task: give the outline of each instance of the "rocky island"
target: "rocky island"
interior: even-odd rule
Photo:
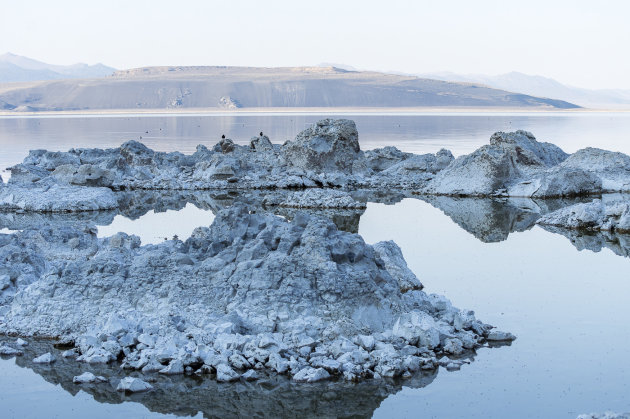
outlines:
[[[253,138],[246,147],[224,138],[211,149],[200,145],[194,154],[156,152],[133,140],[115,149],[74,149],[67,152],[32,151],[24,162],[11,168],[10,182],[0,185],[0,207],[21,230],[0,236],[0,332],[11,336],[56,338],[68,349],[61,355],[90,365],[120,362],[124,369],[149,374],[210,374],[219,381],[252,380],[271,374],[289,375],[294,381],[313,382],[337,377],[352,381],[388,377],[405,377],[443,365],[455,370],[463,362],[457,359],[473,349],[497,342],[509,342],[516,337],[477,320],[472,311],[455,309],[445,297],[426,293],[393,241],[367,245],[349,221],[307,211],[362,211],[374,190],[399,191],[400,196],[413,195],[443,209],[463,227],[491,242],[498,234],[531,227],[535,223],[561,228],[627,231],[630,156],[590,148],[568,155],[552,144],[539,142],[525,131],[493,134],[490,144],[457,159],[447,150],[417,156],[391,147],[361,151],[355,124],[348,120],[322,120],[283,145],[273,144],[264,134]],[[122,233],[99,239],[91,217],[77,217],[54,228],[25,214],[41,212],[83,212],[135,207],[130,202],[167,205],[171,198],[207,189],[241,196],[240,201],[215,209],[216,217],[211,227],[199,227],[187,240],[172,239],[156,245],[141,245],[139,238]],[[533,215],[497,229],[484,206],[490,204]],[[119,382],[122,391],[153,390],[140,376]],[[5,343],[2,354],[18,356],[21,349]],[[617,192],[613,201],[593,197]],[[55,362],[54,355],[41,354],[40,361]],[[77,380],[93,379],[82,373]],[[275,207],[282,218],[268,211]],[[534,200],[550,200],[547,206]]]

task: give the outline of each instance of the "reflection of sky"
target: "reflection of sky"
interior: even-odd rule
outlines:
[[[579,251],[563,236],[547,232],[537,226],[523,233],[512,233],[503,243],[483,243],[457,225],[440,210],[420,200],[406,199],[396,205],[370,204],[360,221],[359,232],[368,243],[393,239],[401,248],[409,266],[424,284],[426,292],[446,295],[456,307],[475,310],[479,319],[516,334],[519,338],[509,347],[480,350],[473,363],[456,372],[441,371],[427,388],[404,390],[387,398],[375,412],[376,417],[423,417],[574,417],[583,412],[628,409],[630,365],[627,354],[627,344],[630,340],[630,325],[627,304],[630,299],[629,259],[617,256],[607,249],[598,253]],[[177,234],[181,240],[187,238],[195,227],[210,225],[215,216],[188,203],[181,211],[150,212],[133,221],[117,215],[111,225],[99,227],[99,237],[107,236],[119,231],[141,236],[143,244],[160,242]],[[0,404],[19,410],[20,399],[39,397],[45,404],[58,397],[66,398],[65,391],[53,387],[29,370],[18,369],[5,361],[1,364],[8,377],[0,380]],[[144,412],[138,405],[97,405],[85,395],[51,409],[55,412],[81,411],[91,406],[99,415],[106,416],[128,409]],[[8,401],[5,391],[14,398]]]
[[[447,417],[576,417],[579,413],[608,410],[627,411],[630,403],[630,365],[626,346],[630,339],[630,317],[627,308],[630,297],[630,260],[615,255],[606,249],[599,253],[577,251],[565,237],[548,233],[538,227],[522,233],[512,233],[506,241],[489,244],[482,243],[456,225],[439,210],[419,200],[405,200],[394,206],[370,204],[361,219],[359,232],[368,243],[393,239],[401,248],[409,266],[424,284],[426,292],[446,295],[456,307],[474,309],[479,319],[516,334],[518,338],[512,346],[494,350],[482,349],[474,362],[453,373],[441,372],[431,385],[424,389],[408,390],[389,397],[376,412],[376,417],[408,416]]]
[[[113,221],[110,225],[98,227],[98,237],[107,237],[121,231],[130,234],[140,236],[142,245],[159,243],[167,239],[172,239],[174,235],[178,236],[179,240],[186,240],[192,233],[196,227],[205,226],[209,226],[214,220],[213,212],[200,209],[189,203],[179,211],[169,210],[158,213],[151,211],[143,215],[136,220],[131,220],[120,215],[115,216]]]

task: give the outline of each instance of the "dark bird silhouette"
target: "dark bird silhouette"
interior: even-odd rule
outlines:
[[[259,135],[262,137],[263,136],[263,132],[261,131]]]
[[[221,135],[223,136],[220,138],[225,139],[226,138],[225,135]]]

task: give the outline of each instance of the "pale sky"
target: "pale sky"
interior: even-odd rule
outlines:
[[[100,62],[118,68],[160,65],[218,65],[285,66],[315,65],[324,62],[342,63],[363,69],[390,70],[408,73],[443,72],[494,74],[516,71],[546,76],[574,86],[594,88],[630,88],[630,1],[624,0],[546,0],[388,1],[270,0],[264,1],[234,0],[212,1],[182,0],[32,1],[0,0],[0,53],[11,52],[54,64],[93,63]]]

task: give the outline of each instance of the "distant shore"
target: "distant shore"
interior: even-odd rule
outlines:
[[[464,114],[487,113],[491,114],[510,113],[552,114],[561,113],[565,114],[578,113],[628,113],[630,109],[597,109],[581,108],[573,109],[539,108],[524,107],[520,108],[490,107],[402,107],[398,108],[388,107],[383,108],[367,107],[318,107],[298,108],[276,107],[259,107],[255,108],[226,109],[216,108],[155,109],[109,109],[23,112],[9,111],[0,111],[0,117],[12,117],[16,118],[25,117],[72,116],[99,116],[138,115],[142,116],[163,115],[214,115],[223,116],[240,115],[281,114],[350,115],[407,114],[411,115],[426,114]]]

